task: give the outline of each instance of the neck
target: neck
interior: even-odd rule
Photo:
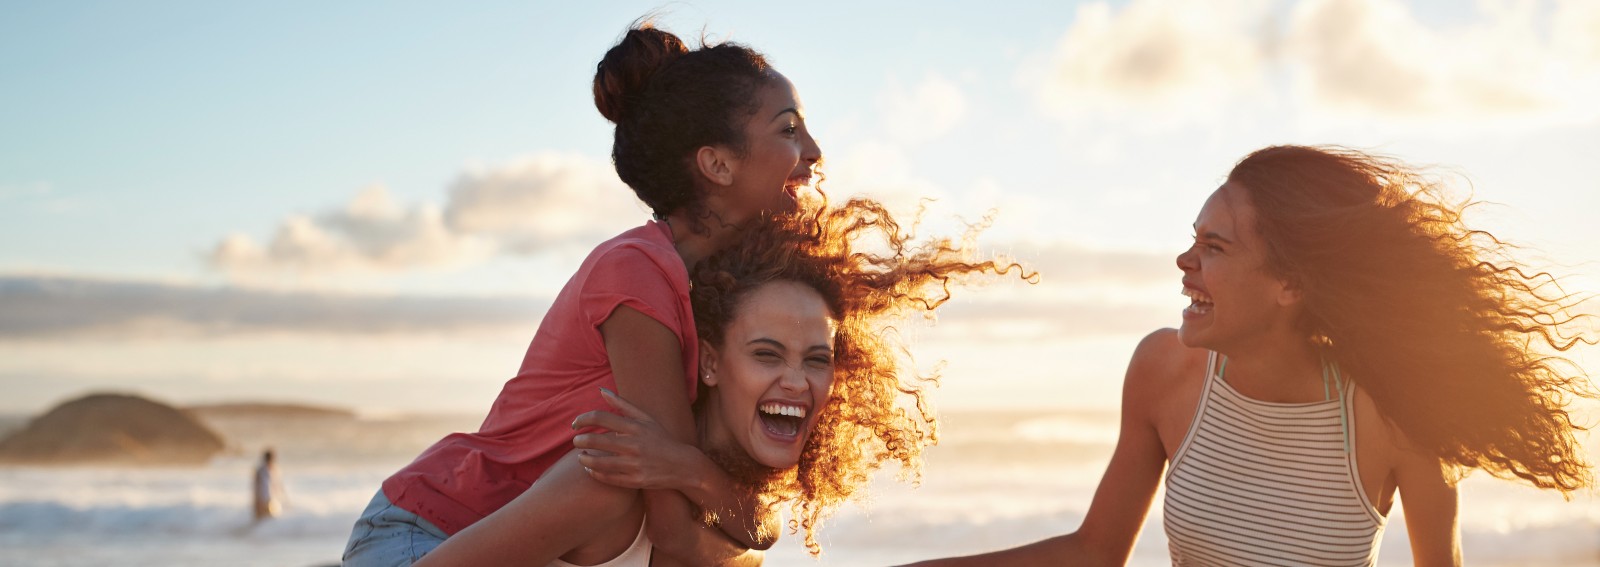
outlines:
[[[693,218],[686,212],[681,210],[668,216],[665,221],[670,229],[674,246],[680,257],[691,272],[700,262],[725,247],[732,239],[736,232],[735,228],[724,224],[713,214],[710,218],[698,219]],[[704,233],[695,232],[694,228],[697,220],[706,228]]]
[[[1218,354],[1228,357],[1223,378],[1230,386],[1251,398],[1269,402],[1292,403],[1319,401],[1324,399],[1320,353],[1308,339],[1288,333],[1276,333]]]
[[[712,394],[714,389],[695,414],[698,433],[698,446],[704,454],[733,478],[737,485],[760,493],[786,471],[771,468],[757,462],[734,440],[720,407]]]
[[[723,418],[723,413],[714,394],[715,389],[703,393],[705,398],[695,415],[697,430],[698,447],[703,450],[718,449],[724,449],[733,444],[732,437]]]

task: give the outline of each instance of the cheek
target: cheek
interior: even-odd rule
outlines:
[[[798,147],[785,139],[782,143],[775,143],[763,148],[770,157],[770,164],[774,174],[778,174],[780,169],[785,179],[799,160],[800,153]]]
[[[835,382],[835,376],[830,372],[825,372],[810,378],[812,391],[816,393],[818,402],[825,402],[831,398],[832,389]]]

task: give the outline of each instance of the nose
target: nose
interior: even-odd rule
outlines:
[[[808,131],[803,131],[801,153],[800,160],[804,163],[810,165],[817,165],[822,159],[822,152],[819,145]]]
[[[1182,271],[1186,273],[1194,271],[1198,269],[1195,251],[1195,247],[1191,246],[1190,248],[1179,254],[1176,258],[1177,267]]]
[[[779,385],[785,392],[796,393],[803,393],[809,390],[810,384],[806,377],[806,370],[803,364],[799,365],[786,366],[782,374],[779,379]]]

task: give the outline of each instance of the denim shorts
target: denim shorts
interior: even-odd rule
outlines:
[[[380,489],[355,524],[342,558],[342,566],[347,567],[383,567],[410,566],[443,542],[449,536],[431,523],[415,514],[392,504]]]

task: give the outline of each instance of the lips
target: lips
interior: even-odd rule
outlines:
[[[1182,290],[1182,294],[1191,300],[1190,305],[1184,309],[1183,313],[1185,317],[1200,316],[1210,313],[1214,305],[1213,300],[1209,294],[1195,287],[1185,284]]]
[[[762,424],[765,432],[781,441],[789,442],[798,439],[801,430],[810,412],[807,404],[783,401],[767,401],[758,405],[758,417]]]
[[[812,177],[808,171],[806,174],[788,178],[783,187],[783,191],[791,197],[797,199],[801,187],[809,185]]]

